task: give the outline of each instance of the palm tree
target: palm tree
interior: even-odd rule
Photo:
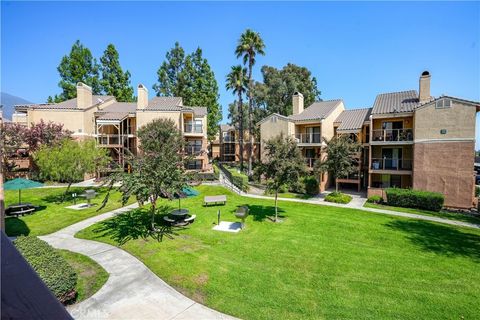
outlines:
[[[246,93],[247,88],[248,84],[247,85],[246,69],[240,65],[232,66],[230,72],[226,78],[226,90],[232,90],[233,94],[238,94],[238,103],[239,125],[239,133],[240,155],[240,170],[243,170],[243,141],[244,137],[243,118],[243,94]]]
[[[265,45],[259,33],[248,28],[240,37],[235,52],[238,58],[243,56],[243,63],[248,65],[248,97],[249,101],[248,118],[250,145],[248,156],[248,175],[252,175],[252,159],[254,139],[253,136],[253,86],[252,71],[255,60],[257,54],[265,55],[264,49]]]

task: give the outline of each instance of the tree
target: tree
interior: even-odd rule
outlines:
[[[243,163],[244,135],[244,128],[243,123],[244,119],[243,110],[243,95],[246,91],[248,86],[246,74],[246,69],[239,65],[231,67],[231,72],[227,75],[226,80],[226,90],[232,90],[232,93],[238,95],[237,106],[238,113],[239,129],[240,160],[240,170],[243,170]]]
[[[263,161],[256,168],[256,174],[264,177],[267,181],[267,189],[275,193],[275,216],[274,221],[278,222],[278,207],[277,203],[279,190],[282,186],[297,183],[300,177],[305,174],[306,170],[305,162],[300,150],[297,146],[296,142],[290,137],[284,137],[282,134],[265,142],[265,156]]]
[[[269,66],[263,66],[261,70],[263,78],[263,83],[256,82],[253,93],[255,102],[270,113],[278,113],[282,115],[287,116],[292,114],[292,101],[291,97],[293,93],[297,91],[302,93],[304,97],[304,102],[306,106],[320,99],[320,92],[317,86],[316,78],[312,76],[310,71],[306,68],[289,63],[280,70]]]
[[[358,165],[353,157],[353,154],[360,151],[361,146],[345,135],[339,135],[341,136],[336,136],[329,140],[323,138],[325,145],[323,148],[327,154],[326,158],[316,162],[314,166],[314,171],[317,173],[329,172],[335,180],[339,178],[345,177],[349,174],[355,172],[357,169]],[[337,193],[339,184],[335,183]]]
[[[93,58],[91,51],[82,45],[78,39],[73,45],[69,54],[63,57],[57,69],[61,79],[58,85],[62,90],[62,94],[48,97],[48,102],[60,102],[66,100],[71,99],[76,97],[76,86],[79,81],[91,86],[93,94],[101,94],[101,88],[98,74],[99,68],[98,64],[95,58]]]
[[[187,185],[188,177],[185,172],[185,162],[190,159],[183,156],[185,142],[172,120],[166,119],[156,119],[139,129],[138,136],[141,141],[139,155],[131,157],[132,169],[132,173],[120,173],[114,180],[119,181],[121,186],[119,188],[123,195],[123,202],[126,203],[131,196],[135,196],[138,202],[142,204],[148,201],[151,206],[151,224],[152,230],[155,230],[155,215],[157,207],[157,200],[162,196],[172,199],[176,193],[179,193]]]
[[[42,118],[37,124],[32,123],[31,127],[26,130],[25,129],[24,138],[25,143],[29,146],[29,151],[35,152],[40,146],[44,145],[48,146],[52,146],[67,138],[71,137],[72,132],[63,128],[63,124],[57,123],[50,121],[47,123],[45,123]]]
[[[237,58],[242,57],[244,65],[248,63],[248,98],[249,102],[248,115],[248,126],[250,145],[248,156],[248,175],[252,175],[252,162],[254,138],[253,129],[253,82],[252,75],[253,67],[257,54],[265,55],[264,49],[265,45],[259,33],[255,32],[248,28],[240,37],[235,52]]]
[[[43,145],[33,156],[40,170],[40,177],[46,180],[68,183],[64,196],[68,193],[72,183],[76,181],[83,181],[85,175],[93,173],[109,164],[110,158],[107,156],[105,148],[98,148],[95,141],[91,139],[79,142],[69,139],[64,139],[59,143],[52,146]]]
[[[221,107],[218,101],[219,97],[218,86],[215,76],[207,60],[203,56],[202,50],[198,48],[190,54],[186,55],[184,50],[177,41],[174,46],[166,55],[166,59],[157,71],[158,81],[153,87],[156,92],[157,96],[173,96],[182,97],[184,106],[203,106],[207,108],[208,129],[207,130],[208,137],[211,141],[218,132],[218,124],[222,117],[221,112]]]
[[[129,71],[123,72],[119,60],[119,55],[114,45],[113,44],[109,44],[100,59],[101,64],[100,69],[102,76],[100,83],[102,90],[105,94],[115,96],[117,101],[126,102],[130,102],[134,101],[134,90],[130,83],[130,75]]]

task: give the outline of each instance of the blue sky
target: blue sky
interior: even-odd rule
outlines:
[[[143,82],[149,89],[150,96],[154,95],[152,87],[156,80],[156,71],[163,60],[166,52],[177,40],[189,52],[200,46],[214,71],[220,88],[220,99],[226,121],[226,107],[233,99],[232,94],[224,89],[225,75],[231,66],[240,63],[233,53],[238,36],[248,27],[260,32],[266,44],[266,56],[258,58],[254,77],[260,80],[260,67],[265,64],[280,67],[290,62],[309,68],[317,79],[323,99],[343,98],[348,109],[371,106],[377,93],[414,89],[418,89],[418,77],[425,68],[432,74],[432,95],[448,94],[468,99],[480,100],[480,4],[476,2],[459,3],[405,2],[398,3],[368,2],[313,3],[265,2],[228,3],[148,2],[143,3],[115,2],[1,2],[1,90],[35,102],[44,102],[48,96],[59,92],[57,67],[62,56],[68,53],[74,41],[78,39],[98,58],[109,43],[114,43],[120,54],[122,66],[131,72],[133,86]]]

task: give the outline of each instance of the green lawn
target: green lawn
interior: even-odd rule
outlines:
[[[273,214],[273,200],[242,198],[220,187],[200,186],[200,196],[182,200],[182,205],[198,216],[194,224],[183,230],[177,230],[173,240],[165,237],[162,242],[146,237],[145,228],[150,218],[141,210],[119,216],[81,231],[77,236],[118,245],[140,259],[157,275],[182,292],[195,300],[220,311],[245,319],[419,319],[477,319],[480,311],[480,230],[470,229],[372,213],[359,210],[279,201],[284,223],[274,224],[266,217]],[[217,210],[221,210],[222,220],[236,221],[233,212],[237,205],[249,205],[251,214],[247,220],[245,230],[237,234],[219,232],[211,230],[217,219]],[[227,206],[202,207],[203,195],[228,194]],[[162,205],[174,207],[176,203],[163,200]]]
[[[59,250],[60,253],[74,269],[78,275],[76,288],[77,294],[75,304],[88,298],[98,291],[105,283],[108,279],[109,275],[98,263],[86,256],[66,250]]]
[[[416,214],[434,216],[447,219],[454,220],[477,224],[480,224],[480,216],[477,217],[466,214],[443,211],[437,212],[419,209],[399,207],[390,206],[386,205],[370,203],[366,202],[363,207],[382,209],[395,211]]]
[[[115,192],[110,195],[110,200],[106,206],[98,212],[96,211],[104,198],[107,188],[102,188],[97,190],[99,193],[96,198],[92,201],[93,207],[81,210],[65,209],[74,203],[70,200],[60,203],[61,197],[65,191],[65,188],[38,188],[22,190],[22,202],[30,202],[40,208],[32,214],[23,216],[6,218],[6,232],[8,236],[31,235],[37,236],[48,234],[59,230],[67,226],[96,215],[121,207],[121,193]],[[18,202],[18,191],[5,191],[5,201],[7,206]],[[72,188],[70,193],[75,192],[81,195],[85,189],[79,188]],[[76,203],[85,202],[85,198],[79,198]]]
[[[286,192],[284,193],[279,193],[278,196],[280,198],[300,199],[308,199],[312,198],[312,196],[305,194],[299,194],[290,192]],[[269,193],[264,193],[265,196],[273,197],[276,195]]]

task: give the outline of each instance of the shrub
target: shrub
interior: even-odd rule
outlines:
[[[74,270],[58,252],[46,242],[36,237],[27,236],[29,237],[20,237],[15,240],[14,244],[19,251],[37,273],[46,285],[57,298],[60,302],[65,303],[75,298],[76,294],[75,288],[77,283],[77,276]]]
[[[349,195],[339,192],[332,192],[325,197],[325,201],[329,202],[340,203],[344,204],[349,203],[352,199],[353,198]]]
[[[318,182],[316,178],[312,176],[308,176],[303,179],[303,181],[305,186],[305,190],[306,194],[311,195],[317,195],[319,191],[319,186]]]
[[[220,176],[219,170],[220,170],[216,164],[214,162],[213,167],[214,175],[216,179],[219,179],[219,174]]]
[[[480,186],[476,186],[475,189],[475,197],[479,197],[480,195]]]
[[[386,189],[387,201],[388,205],[402,207],[415,208],[427,210],[432,211],[439,211],[442,209],[444,202],[444,195],[440,193],[420,190],[407,189],[393,188]]]
[[[373,196],[368,197],[367,202],[371,203],[375,203],[377,204],[382,202],[383,200],[381,196],[377,195],[373,195]]]
[[[232,174],[233,184],[243,191],[246,192],[248,191],[248,177],[245,175],[237,173],[232,172]]]
[[[294,183],[289,185],[288,187],[288,191],[293,192],[291,193],[304,194],[305,192],[305,185],[303,180],[298,180],[298,181]]]

